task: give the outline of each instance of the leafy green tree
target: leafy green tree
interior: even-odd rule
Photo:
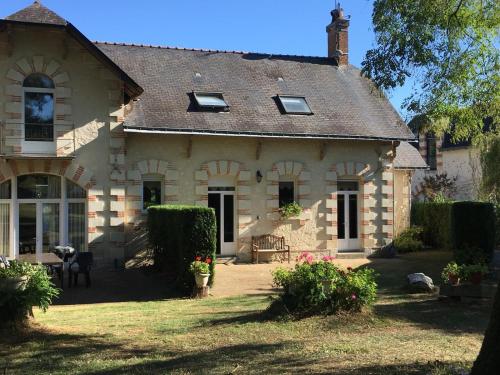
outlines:
[[[495,203],[499,208],[500,204],[500,136],[496,135],[490,135],[483,138],[480,145],[481,149],[481,154],[480,161],[481,159],[482,178],[480,191],[482,199]]]
[[[381,90],[390,90],[403,85],[410,79],[415,83],[415,89],[403,104],[409,115],[425,114],[437,133],[448,129],[450,123],[454,123],[453,136],[456,140],[474,139],[482,135],[483,119],[491,118],[494,124],[498,124],[500,108],[500,55],[499,51],[500,13],[500,2],[496,0],[374,0],[373,21],[377,47],[368,51],[362,65],[362,70]]]
[[[500,0],[374,0],[373,21],[376,40],[376,47],[368,51],[362,64],[362,72],[373,80],[380,89],[388,91],[403,85],[410,79],[416,84],[414,90],[403,104],[409,115],[421,115],[424,124],[437,135],[445,131],[450,132],[455,140],[471,139],[483,145],[482,160],[483,174],[482,191],[490,196],[489,200],[493,200],[491,194],[498,196],[499,123],[500,103]],[[481,351],[473,367],[472,375],[497,374],[500,367],[500,288],[497,293],[489,326],[487,330]],[[483,132],[485,118],[492,122],[487,135]]]

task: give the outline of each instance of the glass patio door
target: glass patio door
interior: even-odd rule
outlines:
[[[234,187],[209,187],[208,202],[208,206],[214,209],[216,217],[217,229],[217,254],[224,255],[234,255],[236,251],[235,230],[235,215],[234,192]]]
[[[40,201],[36,202],[25,202],[19,203],[19,254],[25,254],[30,253],[35,254],[39,254],[43,252],[51,252],[60,242],[60,203],[54,202],[49,202]]]
[[[361,243],[359,232],[358,186],[357,182],[347,181],[338,182],[339,190],[337,197],[338,201],[337,202],[337,225],[338,247],[338,251],[345,251],[360,250]]]

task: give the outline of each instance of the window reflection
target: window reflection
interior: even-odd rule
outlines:
[[[37,174],[33,175],[24,175],[18,177],[18,188],[17,190],[19,199],[57,199],[61,198],[61,180],[59,176]]]

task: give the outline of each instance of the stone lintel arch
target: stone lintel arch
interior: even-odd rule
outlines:
[[[9,179],[13,179],[19,176],[29,174],[50,174],[60,176],[69,180],[83,188],[87,191],[87,222],[88,242],[90,246],[103,240],[104,215],[105,210],[104,189],[95,186],[95,179],[92,171],[88,168],[80,164],[75,160],[63,160],[62,159],[37,159],[0,161],[0,183]]]
[[[24,108],[22,104],[24,91],[23,84],[25,78],[34,73],[41,73],[51,78],[55,86],[54,93],[54,130],[57,156],[64,156],[72,154],[74,150],[72,111],[71,99],[72,95],[72,90],[67,85],[70,80],[69,74],[61,68],[61,66],[57,61],[52,59],[46,60],[44,56],[36,55],[23,57],[17,61],[15,65],[8,69],[6,76],[9,83],[5,86],[6,98],[5,112],[9,114],[9,118],[5,121],[6,142],[5,147],[7,152],[15,154],[19,154],[23,152],[22,147],[22,121]]]
[[[375,190],[375,186],[371,180],[364,180],[373,169],[370,164],[353,161],[343,161],[332,165],[326,173],[325,179],[326,181],[326,207],[327,211],[326,218],[326,231],[328,238],[328,248],[334,250],[338,250],[337,223],[337,180],[351,178],[359,180],[360,192],[362,195],[362,204],[360,209],[361,215],[361,225],[360,229],[361,241],[361,246],[365,249],[371,248],[375,245],[374,240],[375,227],[374,222],[376,215],[374,211],[376,203]]]
[[[281,177],[288,176],[294,178],[297,186],[297,192],[296,196],[300,205],[305,209],[309,209],[311,205],[310,197],[311,191],[310,185],[311,175],[302,162],[287,160],[274,163],[270,171],[267,172],[266,178],[268,183],[267,186],[267,194],[269,197],[266,204],[268,213],[268,218],[273,219],[278,219],[277,213],[279,210],[279,183]]]
[[[250,184],[251,174],[247,169],[243,163],[232,160],[214,160],[203,163],[198,170],[195,171],[195,192],[197,205],[208,206],[208,185],[210,177],[224,176],[233,177],[236,191],[235,204],[237,211],[238,234],[237,239],[237,255],[243,258],[250,258],[251,235],[248,228],[252,221],[251,210],[251,202],[250,198],[251,190]]]
[[[163,179],[163,201],[166,203],[178,203],[178,182],[179,174],[174,163],[169,161],[153,159],[147,159],[136,162],[127,172],[126,199],[126,206],[120,207],[119,203],[115,206],[119,214],[119,210],[126,211],[127,223],[138,224],[143,221],[142,182],[145,175],[160,175]]]

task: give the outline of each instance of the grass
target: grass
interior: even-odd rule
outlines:
[[[124,373],[211,374],[281,374],[302,372],[307,373],[350,374],[446,374],[448,365],[469,366],[478,353],[489,314],[489,306],[477,306],[439,301],[433,296],[407,295],[401,287],[407,273],[418,271],[426,273],[437,281],[441,269],[451,256],[445,252],[426,252],[403,255],[400,259],[374,261],[370,266],[379,272],[380,294],[372,312],[354,316],[324,316],[295,321],[268,321],[263,319],[262,312],[269,304],[269,296],[252,296],[197,300],[176,299],[145,302],[125,302],[79,305],[53,306],[46,314],[36,313],[36,323],[24,333],[0,336],[0,372],[5,368],[5,374],[27,373],[46,374],[120,374]]]

